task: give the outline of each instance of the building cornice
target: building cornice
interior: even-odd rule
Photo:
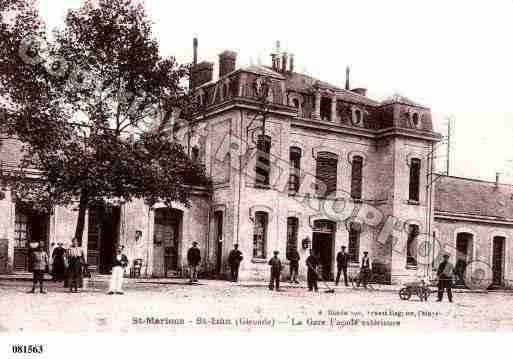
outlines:
[[[500,224],[504,225],[513,226],[513,218],[505,218],[489,216],[483,216],[468,214],[459,213],[436,210],[434,215],[435,219],[439,219],[474,222],[492,224]]]

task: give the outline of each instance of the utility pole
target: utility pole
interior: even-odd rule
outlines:
[[[448,118],[447,127],[447,144],[446,151],[447,149],[446,158],[446,175],[449,176],[450,174],[450,162],[451,142],[451,126],[452,118],[450,117]]]

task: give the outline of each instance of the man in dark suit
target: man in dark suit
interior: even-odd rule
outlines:
[[[297,281],[298,275],[299,264],[300,256],[298,250],[295,248],[288,253],[288,257],[290,269],[290,283],[294,283],[299,284],[298,279]]]
[[[371,274],[371,270],[370,259],[368,256],[368,251],[364,251],[363,253],[364,255],[361,262],[360,273],[360,277],[358,283],[358,287],[362,281],[363,283],[364,288],[367,288],[367,284],[370,278]]]
[[[188,250],[187,257],[189,268],[190,279],[190,283],[197,282],[198,282],[197,276],[198,266],[201,260],[201,256],[199,248],[197,246],[198,242],[193,242],[193,247],[192,247]]]
[[[308,258],[306,259],[307,271],[307,276],[308,290],[310,291],[315,290],[317,293],[318,289],[317,282],[319,274],[318,275],[317,269],[320,263],[318,257],[314,254],[312,250],[310,250],[310,254]]]
[[[274,255],[269,261],[268,263],[270,267],[271,272],[270,274],[270,278],[269,289],[272,290],[276,287],[276,291],[279,291],[280,282],[280,278],[282,267],[281,261],[278,257],[279,252],[275,250],[273,253]]]
[[[450,256],[447,252],[443,256],[443,260],[440,264],[437,271],[438,281],[438,302],[441,302],[443,298],[444,289],[446,289],[449,302],[453,302],[452,291],[452,277],[454,273],[454,266],[448,260]]]
[[[341,246],[341,250],[337,255],[336,259],[337,263],[337,273],[335,285],[339,286],[338,285],[340,279],[341,271],[343,274],[345,286],[348,286],[347,275],[347,267],[349,259],[349,255],[345,252],[346,246]]]
[[[240,263],[243,259],[243,257],[242,253],[238,248],[238,244],[234,244],[234,249],[229,253],[229,257],[228,259],[231,271],[231,275],[233,283],[238,281],[238,275]]]

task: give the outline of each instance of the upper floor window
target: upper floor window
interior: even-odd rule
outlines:
[[[262,258],[260,259],[266,258],[266,241],[267,237],[268,215],[266,212],[259,212],[261,211],[255,213],[254,223],[253,244],[253,258]]]
[[[289,191],[297,192],[299,190],[300,178],[300,171],[301,153],[301,149],[297,147],[290,147],[290,166],[289,187]]]
[[[360,156],[354,156],[352,160],[351,177],[351,197],[354,199],[362,199],[362,176],[363,158]]]
[[[338,159],[336,155],[328,152],[319,152],[317,157],[316,166],[316,170],[317,192],[318,195],[325,195],[336,192],[337,186],[337,175]],[[322,194],[322,190],[325,188],[326,192]]]
[[[271,140],[270,136],[264,136],[260,135],[258,138],[257,145],[256,168],[255,170],[256,174],[256,179],[255,183],[258,185],[267,186],[270,184],[270,158]]]
[[[331,99],[326,97],[322,97],[321,99],[320,108],[320,116],[321,120],[326,121],[331,121]]]
[[[417,266],[417,239],[419,232],[419,226],[415,224],[411,224],[407,227],[409,228],[408,232],[407,247],[407,263],[405,264],[412,266]]]
[[[420,159],[412,158],[410,164],[410,168],[409,191],[409,200],[419,202],[420,177],[421,162]]]

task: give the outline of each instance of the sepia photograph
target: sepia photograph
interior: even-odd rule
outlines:
[[[0,0],[0,335],[17,335],[18,342],[8,341],[7,358],[42,357],[46,341],[23,341],[24,334],[167,334],[250,333],[254,335],[316,333],[343,336],[401,333],[511,332],[513,328],[513,109],[511,105],[513,1],[351,1],[329,2],[213,1],[183,2],[148,0]]]

